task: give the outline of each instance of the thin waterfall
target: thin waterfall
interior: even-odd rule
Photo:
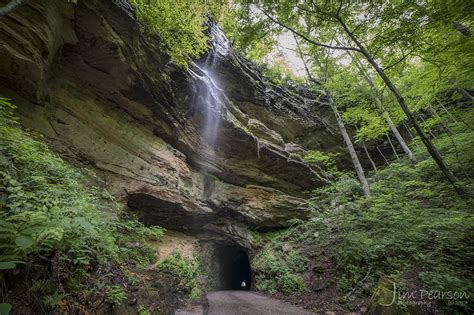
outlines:
[[[227,99],[219,85],[218,79],[216,73],[216,68],[219,63],[219,59],[227,54],[229,50],[229,42],[217,25],[211,23],[210,27],[211,49],[207,57],[201,64],[193,63],[189,70],[191,77],[194,78],[196,86],[193,105],[203,111],[204,117],[202,132],[202,138],[209,146],[214,147],[217,139],[219,126],[224,103]]]

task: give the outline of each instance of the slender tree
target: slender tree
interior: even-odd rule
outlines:
[[[354,56],[351,52],[348,52],[349,55],[365,80],[368,84],[371,90],[372,95],[378,106],[382,111],[383,116],[389,126],[390,129],[399,143],[405,153],[412,164],[416,164],[416,160],[412,152],[396,127],[391,118],[390,115],[383,105],[382,99],[377,92],[377,89],[374,82],[368,74],[358,58]]]
[[[352,161],[360,182],[363,192],[366,197],[370,197],[370,191],[368,183],[366,178],[364,172],[363,168],[360,162],[344,123],[330,93],[327,91],[325,91],[325,95],[331,108],[333,111],[335,116],[341,133],[345,142]]]
[[[380,65],[372,54],[368,50],[362,42],[349,27],[341,13],[345,2],[341,0],[336,8],[331,7],[330,3],[314,1],[310,1],[308,5],[293,5],[286,0],[275,8],[273,1],[271,8],[268,2],[266,7],[260,6],[261,13],[278,26],[292,33],[302,39],[307,43],[313,46],[331,49],[357,52],[361,54],[371,66],[391,92],[412,125],[431,156],[445,176],[453,185],[459,194],[465,195],[464,189],[457,185],[458,180],[447,166],[442,156],[422,128],[409,108],[405,99],[399,90]],[[328,25],[338,25],[342,31],[355,46],[341,46],[324,43],[317,39],[316,32],[313,28],[312,24],[306,24],[306,31],[301,31],[300,18],[290,18],[290,16],[299,16],[294,14],[293,9],[303,11],[308,15],[316,16]],[[271,11],[276,12],[276,17],[270,13]],[[280,20],[279,15],[283,15],[284,19]],[[308,23],[308,19],[303,20]]]
[[[377,147],[376,146],[377,150],[384,160],[386,165],[389,165],[388,161],[384,154],[383,154],[378,146]]]
[[[377,168],[375,163],[372,158],[368,150],[364,140],[361,140],[361,143],[368,159],[371,164],[372,167],[375,172],[377,172]]]
[[[375,163],[372,158],[369,152],[364,140],[361,140],[361,143],[365,153],[374,171],[377,172],[377,168]],[[359,131],[359,127],[358,129],[357,124],[355,127],[357,131],[358,133]]]
[[[456,185],[458,180],[446,165],[441,155],[430,139],[425,133],[423,129],[417,121],[408,106],[404,98],[398,89],[373,57],[355,35],[349,29],[339,14],[339,9],[335,16],[336,19],[342,27],[344,31],[358,48],[358,52],[360,52],[372,66],[377,73],[395,97],[398,103],[410,122],[413,126],[432,157],[446,177],[455,187],[459,193],[464,194],[462,188]]]
[[[393,144],[388,133],[386,133],[386,137],[393,152],[397,160],[401,159],[400,158],[396,150],[396,149]]]
[[[370,198],[370,192],[369,185],[362,166],[358,157],[351,139],[348,133],[343,120],[335,104],[332,96],[329,91],[325,88],[324,93],[327,101],[334,114],[341,134],[344,140],[355,170],[360,182],[364,195],[368,198]],[[294,37],[295,39],[298,51],[308,77],[308,80],[313,84],[322,84],[314,78],[307,66],[305,59],[298,41],[296,37]],[[327,70],[326,73],[325,78],[327,81],[328,75]]]

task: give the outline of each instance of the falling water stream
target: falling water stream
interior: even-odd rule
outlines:
[[[210,27],[211,49],[205,61],[199,64],[194,62],[189,70],[190,75],[194,78],[196,85],[194,100],[194,105],[204,112],[204,120],[201,137],[212,147],[215,146],[224,103],[227,99],[219,84],[216,74],[216,68],[218,65],[220,58],[228,54],[229,48],[229,42],[217,25],[213,24]]]

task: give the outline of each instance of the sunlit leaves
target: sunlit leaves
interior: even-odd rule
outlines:
[[[209,5],[206,1],[194,0],[131,0],[130,2],[135,8],[139,18],[150,32],[159,34],[165,48],[173,62],[180,67],[185,67],[189,64],[190,58],[198,57],[201,54],[208,48],[208,38],[204,32],[206,28],[205,24],[209,15],[216,9],[217,4]]]

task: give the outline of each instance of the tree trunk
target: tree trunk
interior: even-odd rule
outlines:
[[[404,140],[397,128],[393,123],[388,113],[385,109],[383,109],[383,113],[384,117],[388,124],[392,132],[395,136],[400,145],[410,161],[413,165],[416,164],[416,160],[412,152],[409,148],[407,144]]]
[[[368,159],[371,164],[372,167],[375,172],[377,172],[377,168],[373,160],[370,155],[366,146],[365,141],[362,140],[361,143]]]
[[[7,3],[7,4],[0,8],[0,17],[3,17],[9,14],[15,10],[22,5],[30,1],[31,0],[11,0],[11,1]]]
[[[453,121],[454,123],[458,123],[458,122],[454,116],[450,113],[442,103],[440,100],[437,100],[437,102],[440,106]]]
[[[332,97],[329,92],[325,90],[325,94],[328,100],[330,106],[334,113],[341,133],[345,142],[358,177],[364,194],[368,198],[370,198],[370,191],[368,183],[362,166],[357,155],[352,142],[348,134],[343,121],[335,105]],[[304,65],[309,81],[315,83],[320,84],[312,75],[308,68],[304,59],[303,54],[299,45],[298,41],[295,36],[296,45],[301,59]]]
[[[377,168],[368,150],[364,140],[362,140],[361,143],[363,147],[365,153],[374,171],[377,172]],[[357,132],[359,132],[357,125],[355,125]]]
[[[364,194],[368,199],[370,196],[370,192],[368,183],[366,178],[364,172],[362,165],[361,165],[356,152],[354,148],[353,144],[348,134],[343,121],[335,105],[331,95],[326,91],[325,93],[328,100],[330,106],[334,113],[341,133],[343,137],[350,155],[360,182]]]
[[[441,124],[442,127],[444,131],[449,138],[452,144],[456,155],[456,158],[459,162],[459,152],[456,143],[453,138],[452,136],[454,135],[453,131],[450,129],[448,124],[446,120],[439,116],[435,109],[431,108],[433,107],[428,107],[428,111],[438,119],[440,120]]]
[[[428,130],[428,133],[432,139],[435,139],[436,137],[432,132],[430,127]],[[425,123],[426,121],[426,119],[422,116],[424,115],[421,115],[419,116],[422,122]]]
[[[385,109],[382,102],[381,97],[377,94],[377,90],[375,84],[371,78],[370,78],[365,70],[357,58],[353,56],[350,52],[348,52],[352,59],[354,60],[357,67],[369,85],[374,98],[382,111],[385,119],[395,137],[400,144],[403,150],[407,156],[410,162],[414,165],[416,164],[416,160],[412,152],[391,119],[389,113]]]
[[[392,142],[388,133],[386,133],[386,136],[390,145],[391,148],[394,153],[394,154],[398,161],[399,159],[400,161],[400,158]]]
[[[429,112],[440,121],[442,127],[448,136],[450,136],[454,134],[450,127],[449,126],[446,119],[442,118],[437,112],[435,109],[430,106],[429,105],[428,110]]]
[[[438,166],[445,176],[454,186],[457,192],[462,195],[466,195],[463,189],[457,185],[458,180],[446,165],[441,155],[416,120],[409,108],[405,100],[397,88],[371,55],[347,27],[339,16],[337,18],[344,30],[367,60],[378,74],[395,97],[397,101],[407,117],[414,127],[428,151]]]
[[[437,100],[437,102],[440,106],[448,115],[453,121],[455,123],[459,123],[459,122],[448,110],[443,104],[440,100]],[[474,130],[464,119],[460,118],[459,119],[468,129],[473,130]]]
[[[404,127],[408,134],[410,138],[410,140],[411,142],[414,138],[413,134],[411,133],[410,129],[406,123],[404,121],[403,123]]]
[[[377,147],[377,150],[384,160],[387,165],[389,165],[388,161],[384,155],[381,151],[377,145],[376,149]]]

